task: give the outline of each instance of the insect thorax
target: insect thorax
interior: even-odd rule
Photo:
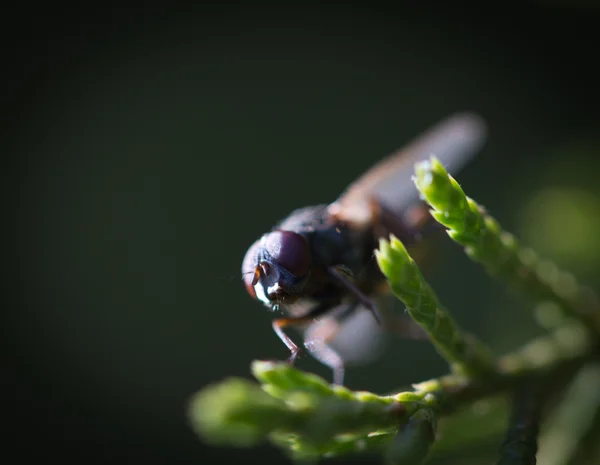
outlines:
[[[294,211],[274,228],[294,231],[306,237],[309,242],[315,266],[320,267],[326,267],[340,265],[347,267],[354,274],[360,273],[372,258],[373,250],[376,244],[372,231],[358,231],[334,220],[328,213],[327,209],[328,205],[319,205],[302,208]]]

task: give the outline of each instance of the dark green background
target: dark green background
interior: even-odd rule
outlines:
[[[221,463],[282,461],[280,453],[268,447],[240,451],[205,447],[187,427],[185,411],[188,397],[206,384],[231,375],[246,376],[253,358],[284,358],[287,353],[270,328],[270,315],[242,290],[239,268],[247,246],[295,207],[331,201],[367,167],[443,117],[460,110],[478,111],[490,125],[490,138],[482,154],[458,176],[468,194],[480,201],[507,227],[595,284],[598,274],[598,131],[597,10],[537,4],[491,11],[433,6],[416,8],[287,6],[165,11],[154,9],[20,12],[9,34],[4,122],[10,171],[4,187],[9,230],[5,283],[11,303],[5,314],[8,400],[16,415],[6,428],[26,445],[17,449],[22,457],[77,458],[84,463],[113,463],[127,459],[147,463]],[[459,322],[504,352],[536,333],[531,313],[465,258],[459,248],[441,235],[435,265],[424,271]],[[382,391],[443,373],[446,365],[427,344],[398,340],[376,364],[348,372],[349,387]],[[307,358],[298,365],[329,377],[330,372]],[[564,202],[556,209],[546,201],[555,193]]]

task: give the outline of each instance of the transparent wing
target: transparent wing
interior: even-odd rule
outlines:
[[[407,315],[397,313],[398,302],[390,293],[377,297],[377,303],[382,319],[382,325],[376,322],[371,311],[360,305],[351,314],[341,317],[344,312],[342,306],[339,313],[335,310],[325,317],[321,318],[306,329],[304,335],[305,341],[310,341],[310,350],[313,356],[327,365],[331,365],[332,360],[338,357],[342,360],[344,365],[362,365],[370,363],[379,357],[386,348],[391,336],[395,335],[413,340],[421,340],[426,338],[425,332]]]
[[[384,330],[375,320],[371,312],[363,307],[357,307],[353,313],[341,319],[335,310],[330,314],[319,319],[306,328],[304,332],[305,347],[310,351],[313,357],[325,364],[332,367],[341,363],[345,365],[355,365],[366,364],[376,359],[384,349],[388,338]]]
[[[338,323],[341,326],[338,332],[329,344],[331,348],[339,354],[346,364],[356,365],[369,363],[378,358],[385,348],[388,341],[388,336],[383,327],[376,322],[371,311],[363,307],[359,307],[356,312],[349,316],[342,322]]]
[[[371,219],[370,201],[375,198],[395,212],[401,212],[412,204],[418,197],[418,192],[411,180],[415,163],[427,159],[434,154],[451,173],[456,173],[475,155],[485,142],[486,126],[480,117],[471,113],[458,113],[442,121],[415,139],[407,146],[380,161],[348,187],[345,191],[330,207],[330,212],[343,220],[361,223]]]

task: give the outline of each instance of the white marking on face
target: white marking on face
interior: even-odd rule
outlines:
[[[271,303],[267,297],[264,291],[264,289],[261,283],[259,282],[254,286],[254,290],[256,295],[259,300],[268,305],[272,304]]]
[[[279,288],[279,284],[277,283],[275,283],[267,288],[267,295],[273,294],[276,293]]]

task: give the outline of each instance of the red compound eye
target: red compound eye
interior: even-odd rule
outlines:
[[[274,231],[268,235],[265,244],[265,248],[272,257],[273,261],[297,277],[305,276],[309,271],[311,263],[311,258],[310,249],[307,240],[302,236],[296,233],[288,231]]]
[[[252,298],[256,298],[254,287],[256,280],[256,271],[258,264],[258,250],[260,245],[260,241],[256,241],[248,250],[244,258],[242,266],[242,275],[245,287],[247,291]]]

